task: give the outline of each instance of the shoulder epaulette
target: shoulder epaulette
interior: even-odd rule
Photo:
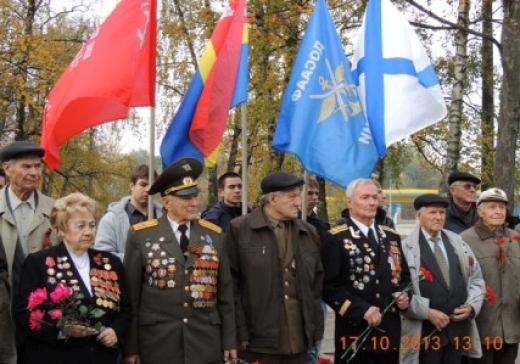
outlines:
[[[348,225],[344,224],[337,226],[331,229],[330,232],[333,236],[334,235],[340,232],[345,231],[349,229]]]
[[[379,227],[383,230],[388,231],[397,235],[399,235],[401,234],[397,231],[396,230],[384,225],[379,225]]]
[[[222,233],[222,229],[217,225],[208,221],[203,219],[198,219],[199,223],[201,226],[216,232],[217,233]]]
[[[151,220],[147,220],[133,225],[133,228],[137,231],[152,227],[159,225],[159,221],[157,219],[153,219]]]

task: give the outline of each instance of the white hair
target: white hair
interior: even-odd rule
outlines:
[[[346,190],[346,194],[347,198],[352,198],[353,195],[358,186],[363,185],[371,184],[375,187],[377,188],[377,187],[372,179],[368,179],[358,178],[360,179],[356,179],[349,183]]]

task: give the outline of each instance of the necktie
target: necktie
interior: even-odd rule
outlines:
[[[439,245],[440,243],[439,237],[431,237],[430,240],[435,243],[434,244],[434,255],[436,259],[438,265],[440,269],[444,279],[448,287],[450,287],[449,268],[445,257]]]
[[[379,249],[379,243],[378,243],[373,230],[372,228],[369,228],[368,233],[368,237],[369,241],[372,246],[373,249]]]
[[[186,234],[187,229],[188,229],[186,224],[182,224],[178,226],[178,231],[181,231],[180,246],[183,253],[184,254],[185,253],[188,247],[189,243],[189,239],[187,235]]]

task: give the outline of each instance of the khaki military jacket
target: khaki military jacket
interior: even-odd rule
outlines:
[[[189,255],[186,261],[166,215],[159,219],[143,222],[130,228],[127,240],[124,263],[133,309],[132,323],[124,350],[125,355],[139,355],[142,363],[165,364],[204,364],[217,361],[222,358],[222,350],[236,348],[234,308],[232,286],[228,260],[222,246],[221,228],[205,220],[191,221]]]

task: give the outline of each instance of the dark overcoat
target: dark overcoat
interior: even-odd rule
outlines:
[[[336,358],[340,357],[353,341],[358,339],[360,335],[367,327],[367,322],[362,318],[370,306],[380,307],[380,313],[393,301],[392,293],[400,291],[410,283],[410,275],[407,263],[402,254],[401,238],[394,229],[375,224],[379,236],[378,249],[372,246],[367,238],[349,217],[347,223],[334,228],[324,236],[321,254],[325,272],[323,296],[325,302],[336,312],[335,331],[335,338]],[[378,330],[374,330],[363,346],[362,351],[367,352],[394,353],[399,350],[401,337],[400,320],[398,311],[395,305],[384,316]]]
[[[19,292],[15,304],[17,330],[22,330],[24,339],[22,363],[33,364],[79,364],[116,363],[123,342],[129,329],[131,314],[131,307],[126,285],[124,270],[120,259],[110,253],[89,249],[90,267],[90,276],[92,291],[92,296],[83,282],[64,244],[62,243],[54,247],[28,255],[24,262]],[[50,319],[47,312],[41,329],[35,330],[30,328],[30,312],[27,308],[29,295],[37,289],[45,287],[49,295],[60,282],[84,294],[83,304],[91,308],[100,308],[106,312],[99,320],[91,321],[92,326],[98,321],[106,327],[112,328],[116,333],[119,344],[114,348],[108,348],[96,340],[96,335],[83,338],[60,338],[59,330],[56,326],[56,321]]]

